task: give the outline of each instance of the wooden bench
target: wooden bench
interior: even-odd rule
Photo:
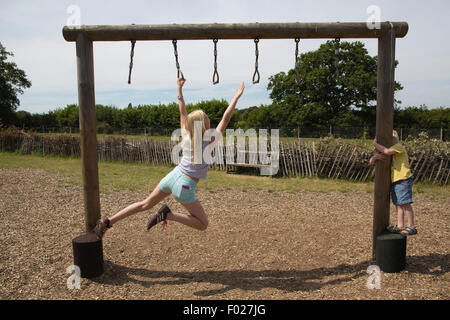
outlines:
[[[253,163],[255,164],[249,163],[227,163],[226,166],[226,173],[230,173],[230,168],[236,167],[253,168],[260,168],[258,169],[265,168],[269,168],[270,170],[270,175],[272,178],[273,174],[273,168],[272,164],[263,164]],[[258,155],[258,152],[251,152],[245,151],[245,154],[249,154],[247,155],[254,154]],[[275,155],[275,152],[269,152],[270,156],[271,160],[274,153]],[[244,151],[239,151],[242,152]]]

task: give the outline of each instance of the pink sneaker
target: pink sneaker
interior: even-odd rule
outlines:
[[[163,205],[158,211],[157,214],[153,215],[149,220],[147,224],[147,231],[154,226],[160,222],[163,221],[163,227],[165,227],[167,231],[167,221],[166,221],[168,213],[171,212],[169,207],[167,205]]]

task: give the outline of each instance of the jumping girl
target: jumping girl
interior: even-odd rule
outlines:
[[[206,130],[210,129],[210,121],[207,115],[201,110],[196,110],[188,114],[187,113],[182,92],[182,88],[186,79],[178,79],[177,82],[179,107],[180,113],[180,124],[182,135],[183,156],[179,164],[169,174],[164,177],[149,196],[145,200],[134,203],[120,211],[111,217],[102,219],[97,222],[94,232],[97,236],[101,238],[107,230],[119,221],[136,213],[147,210],[152,208],[164,199],[171,194],[189,213],[189,215],[173,212],[167,205],[163,205],[157,213],[151,217],[147,225],[147,231],[158,223],[163,222],[165,227],[167,220],[176,221],[183,224],[198,230],[205,230],[208,225],[208,218],[200,202],[196,197],[195,191],[199,179],[206,179],[207,173],[209,166],[202,157],[201,162],[194,160],[195,141],[203,141],[203,138],[198,139],[194,123],[199,120],[202,125],[202,137]],[[236,105],[244,90],[244,83],[241,83],[235,94],[233,99],[225,111],[221,120],[216,129],[221,134],[223,134],[230,121]],[[202,145],[202,151],[210,144],[207,142]]]

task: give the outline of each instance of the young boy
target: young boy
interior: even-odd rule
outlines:
[[[414,215],[411,203],[413,203],[412,198],[412,186],[414,178],[410,170],[408,156],[406,150],[399,142],[399,138],[397,133],[394,129],[393,134],[393,147],[387,148],[377,143],[376,136],[373,142],[374,146],[380,153],[373,156],[370,160],[370,164],[374,165],[376,160],[385,160],[388,156],[392,156],[391,173],[391,195],[393,204],[396,206],[397,216],[397,225],[395,226],[388,227],[388,230],[393,233],[400,233],[404,235],[414,235],[418,233],[414,226]],[[408,220],[408,226],[404,229],[404,216],[405,212]]]

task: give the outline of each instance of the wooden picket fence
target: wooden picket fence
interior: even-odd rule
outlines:
[[[374,176],[374,167],[369,165],[369,160],[373,153],[364,147],[341,142],[332,144],[317,142],[309,142],[305,143],[300,141],[288,142],[280,141],[279,152],[279,165],[278,176],[293,177],[325,177],[333,179],[344,179],[363,182],[372,180]],[[123,138],[107,137],[98,137],[98,160],[103,161],[121,161],[173,166],[171,153],[176,143],[169,141],[156,141],[147,139],[129,140]],[[0,135],[0,151],[19,152],[26,154],[36,153],[77,158],[81,158],[79,138],[68,135],[48,136],[36,134],[9,134],[2,131]],[[450,170],[448,151],[439,149],[429,150],[413,150],[407,148],[411,169],[416,181],[426,181],[434,184],[447,185],[449,180]],[[223,147],[223,164],[213,164],[211,169],[231,171],[237,167],[232,164],[226,162],[227,150]],[[249,164],[249,159],[247,154],[245,162]],[[246,170],[253,169],[247,165]],[[237,153],[235,149],[235,163]],[[256,166],[253,170],[260,170]]]
[[[366,181],[374,175],[374,167],[369,165],[369,160],[372,154],[356,146],[348,145],[344,144],[331,146],[313,143],[303,144],[298,142],[284,143],[282,141],[280,146],[282,163],[283,176],[315,176],[333,178],[331,179],[343,178],[358,181]]]
[[[326,177],[334,179],[341,178],[356,181],[368,181],[373,179],[375,171],[374,166],[369,165],[369,160],[373,153],[368,151],[363,148],[349,144],[326,145],[313,143],[305,144],[296,142],[292,143],[286,143],[280,142],[280,164],[282,167],[282,175],[291,177],[298,176],[313,176]],[[427,150],[413,150],[407,148],[411,171],[414,176],[415,181],[426,181],[435,184],[445,185],[448,183],[450,174],[449,157],[446,152],[431,152]]]

